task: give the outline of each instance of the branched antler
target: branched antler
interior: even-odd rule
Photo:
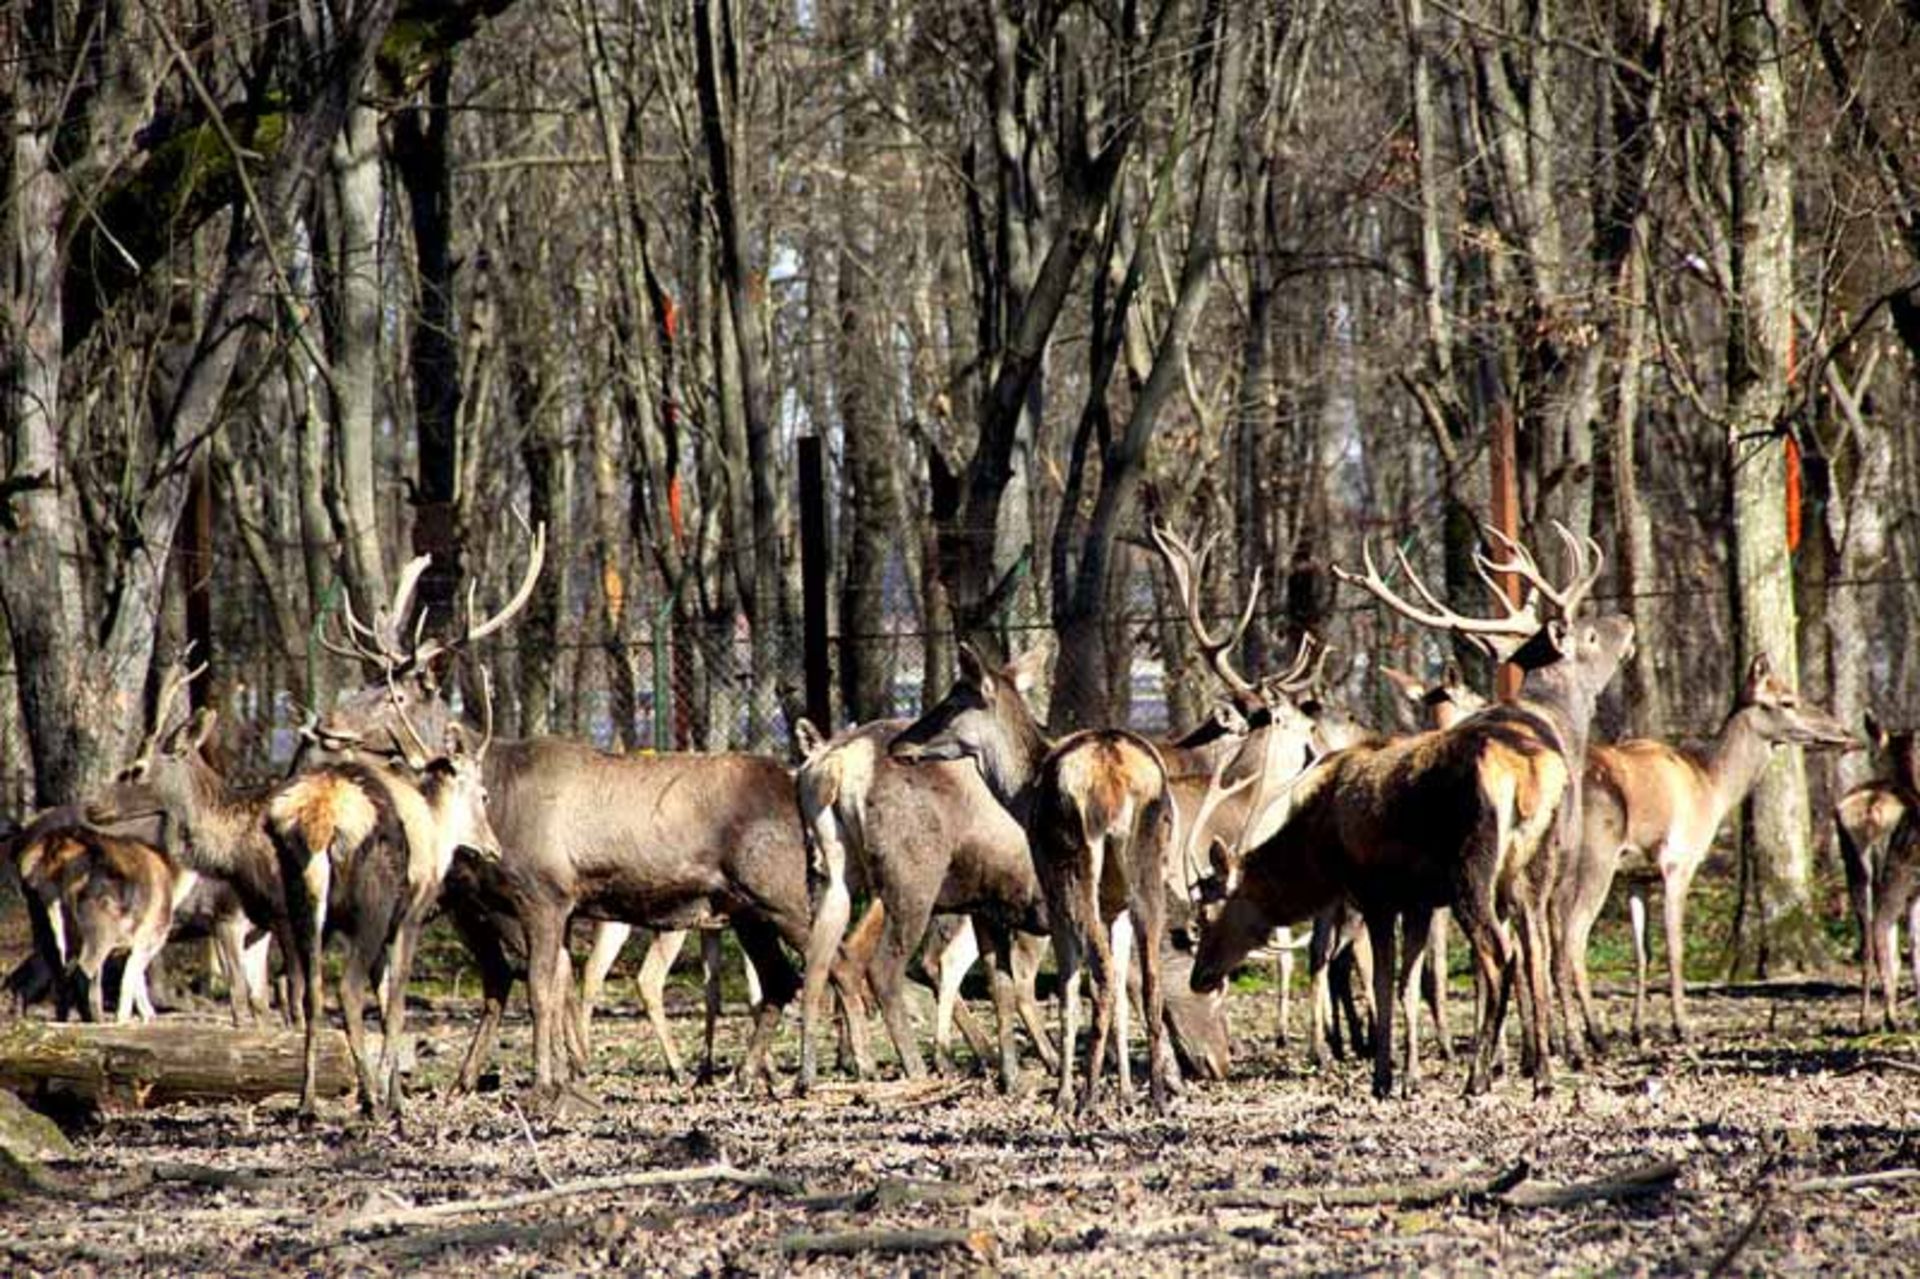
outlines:
[[[1232,692],[1245,699],[1259,699],[1262,691],[1235,668],[1228,655],[1240,642],[1253,616],[1261,587],[1262,575],[1257,568],[1244,606],[1233,628],[1225,636],[1213,636],[1204,621],[1200,595],[1206,562],[1218,540],[1218,533],[1208,538],[1197,551],[1184,539],[1157,519],[1150,524],[1150,536],[1168,568],[1185,613],[1187,623],[1211,669]]]

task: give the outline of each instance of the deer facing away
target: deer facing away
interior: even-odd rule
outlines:
[[[1024,700],[1047,653],[1036,649],[1006,666],[992,666],[963,644],[957,682],[939,704],[893,739],[889,753],[909,763],[973,758],[998,801],[1024,820],[1034,865],[1044,891],[1059,972],[1062,1026],[1057,1104],[1063,1111],[1073,1106],[1080,977],[1083,958],[1092,970],[1095,1005],[1082,1105],[1095,1104],[1116,999],[1126,996],[1123,964],[1131,941],[1141,952],[1143,1001],[1148,1033],[1150,1097],[1157,1108],[1166,1107],[1171,1085],[1160,983],[1166,908],[1166,839],[1171,815],[1165,766],[1151,743],[1126,730],[1085,730],[1050,743]],[[1115,926],[1125,914],[1131,929]]]

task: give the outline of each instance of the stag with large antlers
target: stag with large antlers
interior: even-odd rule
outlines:
[[[1336,752],[1310,769],[1293,790],[1293,809],[1279,832],[1250,853],[1218,920],[1204,938],[1193,978],[1196,989],[1217,988],[1240,958],[1278,923],[1302,920],[1344,895],[1358,904],[1375,947],[1375,1093],[1392,1092],[1391,1011],[1397,989],[1411,1021],[1416,956],[1432,910],[1448,905],[1473,948],[1483,997],[1468,1088],[1476,1093],[1489,1087],[1494,1044],[1516,958],[1500,918],[1506,912],[1519,924],[1521,977],[1527,988],[1527,1061],[1540,1092],[1551,1087],[1546,1035],[1549,993],[1547,908],[1565,802],[1576,787],[1597,695],[1632,648],[1632,622],[1620,616],[1581,621],[1577,613],[1601,573],[1600,549],[1556,526],[1568,553],[1571,573],[1564,587],[1551,582],[1525,547],[1490,531],[1501,555],[1477,557],[1477,568],[1500,604],[1496,617],[1467,616],[1447,607],[1421,582],[1403,553],[1396,558],[1415,595],[1409,600],[1387,582],[1367,549],[1364,575],[1335,571],[1404,616],[1472,641],[1497,661],[1513,661],[1524,673],[1518,703],[1490,707],[1446,729]],[[1515,604],[1495,579],[1515,573],[1532,588],[1524,604]],[[1395,923],[1405,919],[1407,961],[1397,966]],[[1417,1038],[1409,1038],[1408,1087],[1417,1075]]]
[[[513,974],[507,937],[488,938],[516,921],[524,943],[533,1026],[534,1086],[544,1095],[557,1090],[555,1050],[570,1025],[571,967],[565,952],[566,925],[575,916],[675,929],[728,920],[762,980],[764,993],[741,1072],[742,1080],[771,1079],[766,1057],[782,1010],[798,991],[799,980],[780,943],[803,951],[809,926],[805,852],[791,776],[780,760],[745,754],[615,756],[563,738],[496,741],[484,763],[490,815],[503,853],[497,866],[463,861],[455,881],[474,903],[449,902],[487,977],[487,1016],[478,1028],[461,1076],[476,1076]],[[407,723],[429,740],[454,718],[432,669],[448,655],[502,628],[530,598],[544,554],[544,530],[536,530],[527,572],[505,608],[476,623],[470,599],[467,625],[454,641],[435,641],[405,630],[412,588],[424,566],[403,573],[392,605],[371,624],[352,618],[344,648],[377,672],[369,685],[341,701],[314,725],[314,738],[326,748],[415,756]]]
[[[500,851],[488,817],[481,771],[491,738],[491,692],[486,695],[487,736],[471,751],[461,729],[449,727],[444,752],[432,753],[408,719],[401,722],[414,747],[430,760],[418,774],[397,766],[321,765],[278,786],[266,807],[266,824],[280,859],[305,986],[296,996],[305,1002],[307,1034],[300,1114],[314,1115],[322,997],[322,949],[328,935],[345,936],[348,951],[338,993],[359,1080],[362,1111],[400,1108],[399,1068],[407,985],[418,940],[458,850],[496,861]],[[381,1062],[377,1073],[366,1060],[362,1014],[367,988],[384,977]]]

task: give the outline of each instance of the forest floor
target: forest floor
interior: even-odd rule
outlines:
[[[1044,1097],[1002,1100],[985,1079],[832,1083],[806,1100],[675,1086],[665,1078],[636,1006],[616,1003],[597,1027],[597,1105],[549,1115],[525,1107],[526,1020],[510,1020],[500,1059],[508,1087],[458,1099],[434,1093],[454,1071],[475,1007],[469,997],[424,998],[415,1097],[403,1124],[363,1124],[337,1101],[310,1132],[293,1123],[291,1097],[254,1105],[184,1105],[97,1117],[74,1134],[79,1158],[53,1167],[70,1189],[0,1202],[0,1271],[23,1272],[406,1272],[893,1273],[1000,1271],[1054,1275],[1270,1271],[1326,1273],[1877,1273],[1906,1270],[1920,1251],[1920,1179],[1822,1185],[1822,1180],[1920,1168],[1920,1059],[1910,1036],[1854,1037],[1852,992],[1821,985],[1699,989],[1695,1044],[1620,1051],[1537,1102],[1525,1081],[1502,1079],[1489,1098],[1462,1099],[1463,1067],[1438,1065],[1415,1100],[1374,1101],[1365,1066],[1347,1062],[1322,1075],[1274,1044],[1271,994],[1235,993],[1235,1078],[1191,1087],[1164,1118],[1142,1108],[1061,1122]],[[764,1176],[762,1185],[713,1180],[600,1190],[574,1183],[711,1164]],[[1530,1207],[1530,1189],[1648,1173],[1642,1194]],[[1435,1179],[1461,1179],[1467,1192],[1412,1202],[1339,1204],[1339,1196],[1418,1193]],[[693,992],[676,986],[676,1028],[688,1049],[698,1033]],[[406,1209],[486,1197],[509,1202],[409,1218]],[[745,1021],[734,1006],[722,1047],[736,1053]],[[1518,1190],[1502,1194],[1490,1183],[1525,1166]],[[779,1053],[790,1068],[797,1046],[788,1032]],[[1461,1039],[1469,1000],[1453,1002]],[[1604,1001],[1619,1022],[1628,1000]],[[557,1184],[563,1193],[512,1202]]]

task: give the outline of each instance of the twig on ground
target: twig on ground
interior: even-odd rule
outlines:
[[[1904,1168],[1884,1170],[1870,1173],[1812,1178],[1790,1183],[1784,1188],[1790,1193],[1803,1194],[1843,1191],[1909,1182],[1920,1179],[1920,1169]]]
[[[557,1182],[548,1169],[537,1141],[528,1121],[517,1103],[509,1100],[508,1105],[519,1125],[531,1152],[535,1168],[543,1181],[550,1188],[557,1186]]]
[[[1409,1182],[1377,1183],[1354,1186],[1315,1186],[1280,1188],[1247,1188],[1213,1192],[1201,1197],[1211,1206],[1234,1208],[1276,1208],[1289,1207],[1394,1205],[1412,1207],[1425,1206],[1456,1198],[1474,1198],[1498,1195],[1520,1184],[1530,1174],[1527,1162],[1521,1161],[1495,1173],[1475,1172]]]
[[[345,1222],[338,1228],[342,1235],[357,1235],[439,1221],[467,1214],[514,1211],[561,1199],[596,1193],[710,1181],[719,1181],[791,1195],[798,1192],[797,1184],[785,1177],[742,1170],[726,1164],[707,1164],[686,1168],[647,1171],[564,1183],[544,1189],[513,1194],[450,1201],[366,1215]]]
[[[1569,1206],[1591,1202],[1641,1197],[1664,1192],[1672,1188],[1678,1177],[1680,1166],[1675,1160],[1657,1160],[1617,1176],[1560,1185],[1530,1182],[1519,1184],[1494,1196],[1507,1206],[1527,1208]]]
[[[780,1240],[779,1251],[790,1254],[799,1253],[848,1256],[868,1252],[893,1253],[938,1251],[961,1246],[981,1257],[991,1256],[996,1240],[989,1232],[956,1228],[922,1228],[918,1229],[886,1229],[831,1232],[803,1232],[787,1235]]]

